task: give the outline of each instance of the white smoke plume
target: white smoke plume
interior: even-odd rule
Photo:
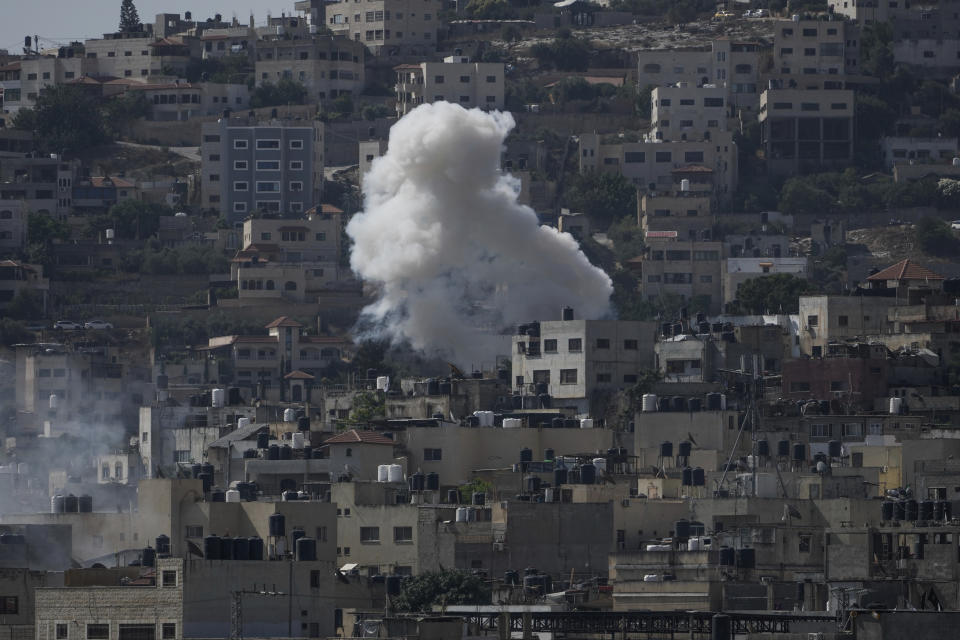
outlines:
[[[562,305],[574,306],[580,318],[597,318],[608,314],[612,283],[604,271],[591,265],[572,236],[539,224],[534,210],[517,202],[519,181],[500,170],[500,157],[504,141],[515,122],[509,113],[467,110],[453,103],[441,102],[419,106],[391,127],[387,153],[374,161],[364,180],[365,209],[353,217],[346,230],[354,243],[350,266],[369,283],[379,285],[378,300],[364,309],[364,320],[376,333],[429,354],[442,356],[462,364],[492,359],[503,339],[495,337],[504,327],[535,319],[558,319]]]

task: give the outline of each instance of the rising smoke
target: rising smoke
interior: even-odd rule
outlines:
[[[363,321],[366,331],[463,364],[491,357],[503,340],[496,336],[504,327],[534,319],[558,319],[561,306],[572,305],[584,319],[607,315],[612,285],[607,275],[589,262],[572,236],[539,224],[535,211],[517,202],[520,181],[500,171],[500,156],[505,138],[515,123],[510,113],[467,110],[453,103],[440,102],[420,106],[392,126],[387,153],[375,161],[364,179],[365,209],[353,218],[346,229],[354,244],[350,266],[364,279],[379,286],[378,299],[364,310]]]

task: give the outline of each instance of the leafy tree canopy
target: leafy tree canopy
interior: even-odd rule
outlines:
[[[815,292],[815,287],[808,281],[790,274],[774,274],[750,279],[740,284],[737,289],[737,297],[733,304],[735,313],[746,314],[781,313],[797,313],[799,306],[799,296]]]
[[[630,180],[618,174],[598,172],[589,172],[575,177],[566,193],[566,200],[569,207],[574,211],[586,213],[597,228],[608,228],[613,221],[621,219],[626,216],[635,216],[637,208],[637,189]]]
[[[542,67],[553,68],[563,71],[587,71],[591,47],[587,40],[572,37],[566,31],[549,43],[539,43],[533,46],[530,51]]]
[[[463,571],[453,570],[443,570],[423,573],[405,581],[400,595],[392,601],[396,611],[409,612],[428,612],[435,606],[486,604],[490,603],[490,590],[481,577]]]
[[[14,127],[33,132],[42,151],[51,153],[80,152],[107,142],[108,138],[100,108],[99,102],[81,87],[74,85],[59,84],[47,86],[40,90],[33,109],[21,109],[13,121]]]
[[[255,108],[289,105],[298,105],[305,104],[307,99],[307,88],[302,84],[291,79],[283,78],[275,85],[268,82],[263,84],[255,89],[250,100],[250,107]]]
[[[121,7],[119,29],[122,32],[138,32],[143,30],[136,8],[134,4],[133,0],[122,0]]]
[[[166,215],[172,215],[174,211],[165,205],[134,200],[125,200],[114,205],[109,209],[107,215],[115,230],[117,237],[127,239],[144,239],[153,235],[159,227],[159,217]]]
[[[28,213],[27,244],[49,244],[56,240],[66,241],[70,236],[70,230],[67,224],[48,215],[36,213]]]
[[[930,255],[948,257],[955,257],[960,249],[960,241],[954,234],[949,224],[940,219],[931,217],[924,217],[917,221],[914,230],[917,243],[924,253]]]

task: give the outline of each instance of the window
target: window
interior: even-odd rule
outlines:
[[[0,614],[18,614],[18,596],[0,596]]]
[[[578,338],[572,338],[568,340],[568,352],[582,352],[582,339]]]
[[[638,350],[638,340],[626,339],[623,346],[624,350]]]
[[[243,202],[234,202],[233,208],[234,212],[241,213],[245,213],[247,210],[247,203]]]
[[[86,640],[109,640],[109,624],[87,624]]]
[[[394,543],[408,543],[413,541],[412,527],[406,526],[402,526],[398,527],[394,527]]]
[[[155,640],[155,624],[126,624],[122,623],[118,625],[118,636],[119,640]]]
[[[819,103],[811,103],[805,102],[801,104],[801,111],[819,111],[820,107]]]
[[[827,424],[819,423],[810,425],[810,438],[828,438],[832,436],[832,424]]]
[[[244,150],[249,148],[248,140],[242,139],[235,139],[234,142],[234,149],[240,150]]]
[[[176,623],[162,623],[162,640],[174,640],[176,637]]]
[[[291,181],[289,184],[289,191],[296,192],[303,191],[303,181]]]
[[[858,438],[863,437],[863,424],[859,423],[845,423],[841,425],[841,437]]]
[[[577,369],[560,369],[560,384],[577,384]]]
[[[436,75],[434,79],[434,83],[437,84],[443,84],[444,82],[444,76],[442,75]]]
[[[807,323],[808,327],[817,327],[818,325],[818,316],[816,315],[808,315],[807,319]]]
[[[361,543],[379,543],[379,527],[373,526],[368,527],[360,527],[360,539]]]
[[[686,151],[684,154],[684,161],[687,163],[704,163],[704,155],[702,151]]]
[[[638,376],[635,374],[624,374],[623,379],[623,384],[635,384],[638,380]]]
[[[67,640],[68,636],[68,625],[65,623],[57,623],[55,627],[55,636],[56,640]]]
[[[210,182],[219,182],[220,178],[219,174],[210,174],[209,179]]]
[[[671,99],[668,98],[664,98],[659,101],[661,107],[662,106],[671,106]]]
[[[809,382],[801,382],[795,381],[790,383],[790,392],[795,393],[810,392],[810,386]]]
[[[303,170],[303,162],[298,160],[294,160],[289,162],[289,170],[296,171]]]
[[[423,459],[426,461],[437,461],[442,460],[442,450],[437,448],[425,448],[423,451]]]
[[[292,150],[302,150],[304,147],[304,141],[299,139],[289,140],[289,148]]]
[[[279,182],[256,182],[256,189],[258,193],[271,192],[279,192]]]
[[[717,97],[704,97],[704,107],[724,107],[724,102],[723,98]]]
[[[645,163],[645,152],[624,152],[624,163]]]
[[[596,341],[596,349],[610,349],[610,340],[606,338],[598,338]]]
[[[598,373],[596,376],[597,383],[610,383],[612,380],[612,374],[608,373]]]
[[[469,83],[470,81],[470,77],[469,75],[459,76],[459,82],[462,83]]]
[[[256,150],[263,150],[280,149],[280,141],[275,139],[261,139],[256,141]]]
[[[245,181],[237,181],[233,183],[233,191],[244,192],[248,191],[249,184]]]
[[[809,534],[800,534],[799,537],[798,551],[801,553],[810,553],[811,551],[812,536]]]
[[[655,154],[655,162],[660,163],[668,163],[672,162],[672,153],[669,151],[656,151]]]
[[[278,160],[258,160],[256,164],[257,170],[280,170],[280,164]]]
[[[830,382],[830,391],[835,392],[848,391],[848,386],[847,381],[843,380],[836,380]]]
[[[543,342],[543,351],[546,353],[557,353],[557,339],[545,339]]]
[[[187,525],[186,530],[185,537],[190,538],[203,538],[203,527],[199,525]]]
[[[928,487],[928,499],[937,500],[947,500],[946,487]]]

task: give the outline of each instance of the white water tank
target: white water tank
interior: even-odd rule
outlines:
[[[502,425],[504,429],[510,429],[521,428],[522,424],[522,420],[518,418],[504,418],[503,421],[503,425]]]
[[[50,394],[48,401],[50,410],[57,410],[59,400],[57,394]]]
[[[291,423],[296,421],[296,414],[295,410],[291,408],[284,409],[283,420],[284,422]]]
[[[889,397],[889,414],[894,415],[900,414],[902,407],[902,398],[896,397]]]
[[[494,413],[491,411],[475,411],[474,416],[478,418],[480,427],[492,427],[494,424]]]
[[[595,466],[597,471],[604,472],[606,471],[606,459],[597,457],[592,460],[592,464]]]
[[[727,408],[727,399],[726,394],[722,394],[720,395],[721,405],[721,410],[726,410]]]
[[[242,429],[250,425],[250,419],[247,417],[240,417],[237,421],[237,430]]]
[[[468,522],[469,516],[468,512],[471,510],[464,507],[460,507],[456,509],[456,522]]]
[[[397,464],[391,464],[388,468],[388,482],[395,483],[399,483],[404,481],[403,472],[401,465]]]
[[[378,465],[377,470],[377,482],[382,483],[388,482],[389,474],[389,465]]]
[[[390,384],[390,378],[387,376],[380,376],[376,378],[376,389],[379,391],[388,391]]]
[[[214,408],[221,408],[224,406],[225,398],[225,394],[224,389],[213,389],[211,393],[211,406]]]
[[[230,489],[225,492],[225,501],[229,503],[237,503],[241,502],[241,497],[239,491],[235,489]]]
[[[594,420],[590,418],[584,418],[586,419],[581,419],[580,424],[580,429],[592,429],[594,426]]]
[[[702,543],[700,537],[691,537],[687,543],[687,551],[698,551],[702,549]]]
[[[954,157],[952,160],[952,166],[956,167],[960,167],[960,157]]]
[[[680,188],[681,192],[689,192],[690,190],[690,183],[689,179],[683,178],[681,182]]]
[[[115,232],[114,229],[110,228],[105,230],[105,238],[108,240],[113,240],[115,236]]]
[[[656,394],[648,393],[642,395],[642,412],[657,412],[657,398]]]
[[[299,431],[292,433],[292,448],[297,449],[303,450],[305,444],[304,433]]]

